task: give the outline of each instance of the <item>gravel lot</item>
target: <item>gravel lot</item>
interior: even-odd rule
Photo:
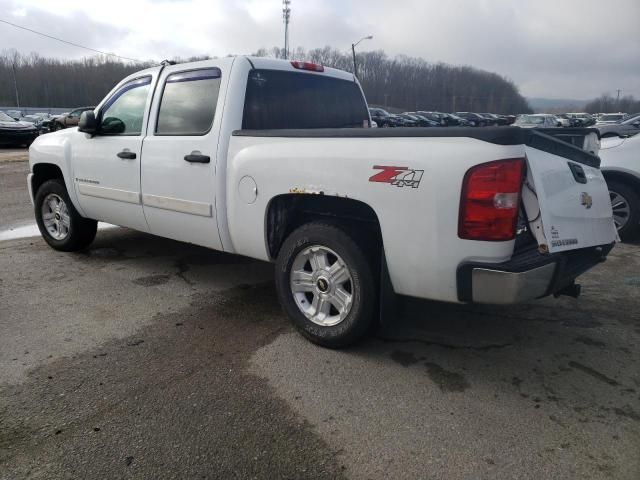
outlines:
[[[293,332],[280,311],[273,288],[271,265],[118,228],[100,231],[90,250],[72,255],[53,251],[38,237],[0,241],[0,478],[341,478],[364,479],[403,478],[640,479],[640,245],[618,244],[607,262],[582,277],[583,298],[548,299],[514,307],[480,307],[402,300],[396,318],[363,344],[345,351],[330,351],[312,345]],[[24,180],[28,167],[21,152],[0,149],[0,231],[34,222]]]

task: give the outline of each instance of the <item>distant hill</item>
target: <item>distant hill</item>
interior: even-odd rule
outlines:
[[[528,97],[527,100],[533,110],[538,113],[564,113],[570,111],[583,111],[588,100],[566,99],[540,98],[538,97]]]

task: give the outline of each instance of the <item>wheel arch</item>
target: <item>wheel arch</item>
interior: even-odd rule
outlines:
[[[60,167],[57,165],[49,163],[35,163],[32,168],[31,187],[35,197],[40,186],[45,182],[52,179],[60,179],[65,184],[65,188],[67,188],[63,173]]]
[[[640,178],[630,173],[618,170],[603,170],[602,173],[606,181],[610,180],[619,182],[624,184],[639,191],[640,191]]]
[[[365,202],[349,198],[316,194],[302,194],[291,193],[274,196],[269,202],[265,214],[265,237],[267,254],[271,260],[276,258],[285,239],[296,228],[311,221],[321,219],[330,220],[341,224],[349,228],[359,227],[369,229],[371,234],[379,241],[382,248],[382,236],[379,219],[374,209]]]

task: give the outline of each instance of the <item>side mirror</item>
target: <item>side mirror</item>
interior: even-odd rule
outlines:
[[[81,115],[78,125],[78,130],[81,132],[87,133],[93,136],[97,131],[98,124],[93,111],[84,111]]]
[[[126,127],[123,121],[116,117],[108,117],[103,119],[100,126],[100,130],[101,134],[112,135],[117,134],[121,134],[125,132]]]

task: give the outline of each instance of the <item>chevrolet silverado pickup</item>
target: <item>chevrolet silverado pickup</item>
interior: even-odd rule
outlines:
[[[52,248],[68,252],[86,248],[96,236],[97,220],[215,249],[275,263],[275,286],[285,313],[307,339],[328,347],[342,347],[362,338],[379,319],[380,299],[391,293],[449,302],[511,304],[551,295],[579,293],[575,278],[604,259],[617,239],[608,192],[596,154],[533,130],[514,127],[372,129],[363,91],[353,74],[305,62],[246,57],[235,57],[174,65],[164,64],[128,76],[92,111],[84,112],[78,127],[42,135],[31,145],[28,184],[40,233]]]

